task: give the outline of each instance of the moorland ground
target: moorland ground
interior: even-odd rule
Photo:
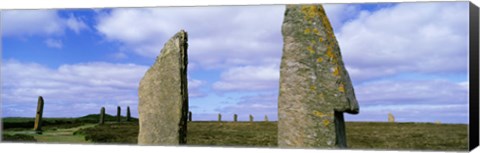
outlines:
[[[383,149],[406,150],[448,150],[465,151],[468,147],[468,125],[464,124],[445,124],[423,123],[397,123],[375,122],[346,122],[346,128],[348,147],[352,149]],[[138,120],[134,118],[131,122],[126,122],[124,116],[121,123],[115,122],[116,118],[110,115],[106,116],[106,124],[102,125],[98,125],[98,115],[86,115],[88,116],[77,118],[46,118],[43,123],[43,134],[39,135],[32,130],[34,118],[5,118],[2,120],[3,126],[2,137],[2,141],[13,142],[39,142],[62,143],[84,143],[107,144],[137,144],[138,128]],[[194,121],[188,123],[187,145],[198,146],[227,146],[250,147],[277,147],[277,122],[218,122]]]

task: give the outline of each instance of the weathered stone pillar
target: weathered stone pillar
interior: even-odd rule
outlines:
[[[268,116],[266,115],[265,115],[264,120],[266,122],[270,121],[268,120]]]
[[[237,122],[238,117],[237,114],[234,114],[234,122]]]
[[[192,119],[192,113],[193,112],[189,111],[188,116],[188,121],[190,121],[191,123]]]
[[[221,119],[222,117],[220,113],[218,115],[218,122],[221,122]]]
[[[252,122],[253,122],[254,118],[250,113],[249,117],[249,121]]]
[[[167,41],[153,65],[146,73],[140,82],[139,91],[139,104],[138,108],[139,116],[139,128],[138,143],[146,145],[171,145],[186,144],[188,105],[187,65],[188,61],[187,54],[187,33],[183,30],[175,34],[171,39]]]
[[[105,120],[104,122],[105,118],[105,109],[106,108],[102,107],[100,112],[99,119],[99,124],[104,124]]]
[[[120,122],[121,120],[121,110],[120,106],[117,106],[117,122]]]
[[[392,115],[394,114],[388,113],[388,122],[392,122],[391,123],[395,122],[395,117]]]
[[[129,106],[127,106],[126,120],[127,122],[131,120],[131,115]]]
[[[338,44],[329,21],[322,5],[287,5],[284,19],[282,27],[282,33],[284,42],[282,59],[280,69],[280,88],[278,102],[278,147],[327,148],[343,148],[347,147],[343,112],[355,114],[359,113],[359,108],[351,81],[343,62]]]
[[[37,134],[41,134],[42,132],[42,119],[43,113],[44,101],[42,96],[39,96],[38,99],[36,115],[34,126],[34,130],[35,130]]]

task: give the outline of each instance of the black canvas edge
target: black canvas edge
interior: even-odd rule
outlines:
[[[479,8],[474,4],[470,1],[469,10],[469,150],[471,151],[476,148],[479,144],[479,115],[480,117],[479,110]]]

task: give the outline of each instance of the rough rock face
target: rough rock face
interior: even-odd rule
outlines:
[[[42,119],[43,113],[44,101],[42,96],[39,96],[38,99],[36,115],[34,126],[34,130],[38,132],[36,133],[41,133],[42,129],[41,130]]]
[[[187,78],[187,33],[182,30],[175,34],[171,39],[167,41],[152,67],[146,73],[140,82],[139,91],[139,104],[138,108],[139,114],[139,130],[138,143],[145,145],[171,145],[186,144],[188,101]]]
[[[388,116],[388,122],[395,122],[395,118],[394,118],[393,114],[389,113]]]
[[[105,118],[105,109],[106,108],[102,107],[100,113],[99,125],[100,124],[104,124]]]
[[[280,70],[280,87],[278,103],[278,143],[279,147],[298,147],[305,148],[316,147],[327,148],[346,147],[346,139],[343,112],[355,114],[359,113],[359,108],[350,78],[344,66],[339,47],[331,26],[322,5],[287,5],[284,19],[282,27],[282,33],[284,42],[282,59]]]

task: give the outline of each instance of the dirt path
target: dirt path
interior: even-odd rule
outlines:
[[[95,126],[97,124],[88,124],[86,125],[80,126],[72,128],[64,129],[50,130],[42,131],[44,132],[40,135],[34,133],[36,132],[29,130],[31,131],[3,131],[7,134],[25,134],[34,136],[35,139],[40,143],[44,142],[49,143],[66,143],[70,144],[75,143],[80,143],[82,144],[93,143],[89,141],[86,141],[83,135],[73,135],[74,132],[82,128],[86,128]]]

